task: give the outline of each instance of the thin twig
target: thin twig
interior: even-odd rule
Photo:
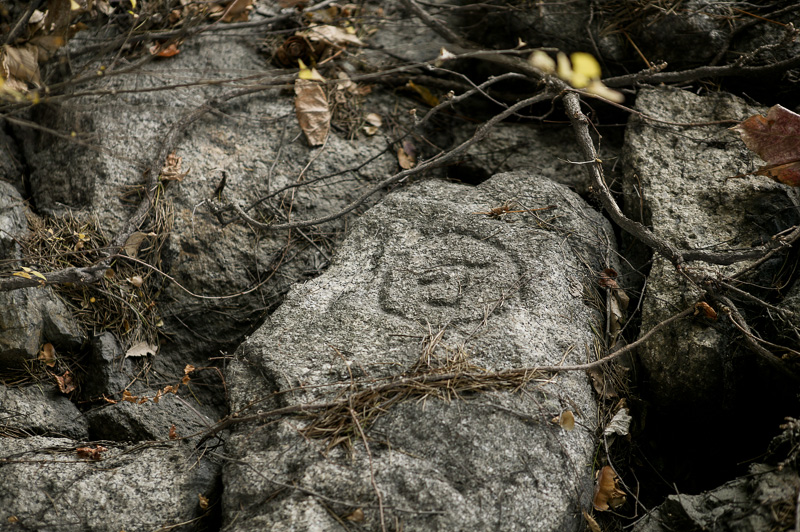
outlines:
[[[656,84],[663,83],[681,83],[714,77],[758,77],[776,74],[783,74],[788,70],[800,67],[800,55],[796,55],[785,60],[760,66],[739,66],[735,64],[720,66],[705,66],[677,72],[663,72],[653,73],[648,71],[603,79],[603,83],[609,87],[617,87],[630,86],[640,83]]]
[[[740,313],[734,303],[728,298],[724,296],[714,296],[718,301],[724,305],[722,311],[729,316],[732,324],[743,333],[745,342],[750,349],[783,375],[795,382],[800,382],[800,376],[787,367],[783,360],[778,357],[762,346],[759,342],[760,341],[751,331],[746,321]]]
[[[400,390],[414,386],[423,386],[450,381],[488,380],[493,379],[502,381],[512,379],[518,382],[528,381],[543,373],[557,373],[565,371],[584,371],[606,364],[639,347],[658,331],[694,313],[694,307],[692,306],[656,325],[634,342],[618,349],[606,357],[590,363],[576,365],[541,366],[513,369],[493,373],[473,372],[424,373],[400,378],[383,384],[363,389],[356,393],[364,397],[375,397],[393,390]],[[351,407],[353,396],[349,396],[332,401],[292,405],[260,413],[250,415],[232,414],[222,420],[206,433],[198,445],[235,424],[264,420],[291,414],[310,413]],[[393,398],[403,399],[402,395]],[[381,406],[386,407],[385,401]]]
[[[369,463],[370,471],[371,483],[376,494],[378,500],[381,528],[382,532],[386,532],[385,517],[384,513],[383,498],[381,492],[376,483],[372,456],[366,436],[355,412],[351,407],[349,410],[353,421],[358,430],[364,444]]]
[[[440,166],[453,159],[487,136],[493,127],[504,119],[525,107],[544,100],[549,99],[553,96],[548,90],[534,96],[518,102],[490,119],[480,126],[471,138],[449,151],[437,155],[419,164],[413,168],[404,170],[385,179],[364,193],[348,205],[335,213],[314,219],[280,224],[266,224],[255,221],[251,218],[246,221],[256,227],[273,230],[286,230],[322,224],[339,218],[347,214],[363,204],[371,196],[391,185],[401,182],[414,175]],[[241,217],[242,211],[234,206]]]

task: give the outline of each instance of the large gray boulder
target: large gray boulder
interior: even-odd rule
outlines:
[[[626,208],[628,215],[643,222],[664,238],[682,248],[727,251],[745,249],[767,243],[773,235],[800,221],[795,207],[796,193],[787,187],[762,177],[725,180],[753,168],[753,157],[735,133],[723,125],[710,124],[702,127],[672,125],[743,119],[764,110],[749,106],[736,97],[722,93],[702,97],[676,89],[645,89],[637,97],[637,109],[665,123],[632,119],[627,131],[624,152]],[[649,377],[647,389],[656,408],[674,411],[694,410],[701,419],[705,413],[732,408],[731,396],[752,386],[752,374],[737,374],[737,364],[750,364],[754,356],[747,352],[738,355],[727,351],[726,346],[737,332],[725,330],[710,320],[700,318],[691,322],[683,322],[655,334],[638,353]],[[642,308],[642,332],[647,331],[662,320],[698,301],[704,290],[687,282],[684,276],[660,256],[654,256]],[[733,273],[738,266],[717,266],[695,263],[685,266],[694,274],[716,278]],[[767,287],[783,260],[779,257],[762,267],[760,281]]]
[[[64,395],[59,393],[56,387],[50,383],[40,383],[22,387],[11,387],[0,384],[0,435],[16,437],[38,435],[59,436],[82,440],[89,439],[88,423],[76,406]]]
[[[686,494],[671,495],[660,505],[635,525],[634,532],[666,532],[676,530],[704,530],[746,532],[760,532],[766,530],[788,530],[794,523],[793,508],[796,504],[796,495],[800,485],[800,478],[794,469],[780,470],[769,464],[757,463],[750,466],[748,474],[730,481],[718,487],[696,495]]]
[[[596,408],[591,388],[583,371],[512,384],[499,373],[544,365],[586,362],[597,316],[584,298],[596,272],[616,247],[609,224],[566,187],[524,172],[499,174],[476,188],[439,181],[426,181],[389,196],[359,220],[325,275],[294,288],[268,322],[241,346],[226,373],[233,411],[244,415],[313,402],[346,399],[343,417],[327,418],[342,431],[328,433],[335,441],[314,439],[321,417],[281,419],[235,426],[225,449],[232,460],[224,467],[223,517],[230,530],[333,530],[342,516],[358,520],[362,511],[366,530],[381,529],[380,507],[387,526],[416,530],[575,530],[582,528],[579,511],[589,505]],[[455,378],[446,386],[384,388],[373,404],[386,407],[353,421],[353,411],[364,412],[368,387],[383,385],[401,377],[417,379],[449,372],[483,376],[487,387],[463,386]],[[493,217],[482,214],[514,198],[522,210],[555,205],[554,210]],[[579,423],[569,433],[550,421],[566,409],[574,412]],[[408,399],[384,403],[401,395]]]
[[[72,532],[151,532],[158,529],[187,530],[197,527],[204,513],[198,495],[211,499],[215,496],[217,467],[208,460],[198,460],[192,448],[184,442],[172,442],[151,446],[117,446],[101,441],[107,450],[93,455],[78,452],[79,448],[97,449],[97,443],[81,444],[72,440],[37,436],[23,439],[4,438],[0,455],[0,527],[4,530],[30,530]]]
[[[396,157],[382,134],[349,140],[334,129],[324,147],[310,149],[295,118],[293,91],[274,87],[212,106],[210,111],[179,131],[174,154],[182,159],[181,172],[189,172],[181,181],[164,181],[155,213],[140,230],[164,235],[159,267],[184,288],[153,273],[145,282],[164,286],[156,308],[163,322],[164,349],[196,352],[205,357],[238,342],[278,302],[290,284],[320,271],[347,222],[345,217],[316,229],[305,229],[293,239],[284,231],[257,234],[240,219],[223,226],[207,205],[225,173],[227,180],[224,196],[244,208],[286,186],[329,175],[312,185],[295,187],[262,203],[248,214],[260,221],[313,218],[337,212],[382,178],[398,170]],[[94,94],[36,107],[32,119],[49,129],[74,133],[76,137],[54,138],[45,131],[17,128],[30,174],[30,191],[39,212],[59,216],[71,211],[78,218],[92,217],[109,236],[117,233],[134,210],[143,171],[162,146],[169,132],[214,98],[236,91],[235,82],[209,84],[204,80],[262,76],[272,84],[282,78],[290,89],[295,71],[274,69],[251,37],[200,35],[184,43],[178,56],[149,62],[144,73],[140,70],[99,78],[88,85]],[[76,53],[95,42],[90,32],[78,34],[70,44]],[[113,57],[100,58],[86,67],[93,71],[112,62]],[[386,114],[388,110],[369,103],[358,109]]]

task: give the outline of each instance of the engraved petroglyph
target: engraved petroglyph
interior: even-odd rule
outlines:
[[[426,238],[421,238],[413,247],[399,250],[392,262],[405,265],[384,273],[381,289],[381,307],[386,312],[423,323],[440,326],[445,324],[479,320],[484,318],[486,307],[499,298],[498,287],[512,286],[520,279],[521,269],[513,255],[501,244],[464,232],[430,235]]]

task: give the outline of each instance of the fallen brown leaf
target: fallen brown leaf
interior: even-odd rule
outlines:
[[[619,479],[611,466],[604,466],[598,474],[593,501],[594,508],[599,511],[605,511],[616,508],[625,503],[626,499],[626,493],[619,488]]]
[[[101,453],[108,451],[108,449],[99,445],[98,445],[93,448],[91,447],[81,447],[76,449],[78,456],[84,458],[89,458],[93,460],[101,460],[102,458]]]
[[[298,78],[295,82],[295,91],[296,95],[295,104],[297,118],[310,146],[318,146],[324,144],[329,134],[331,115],[325,93],[320,83],[305,79]]]
[[[56,351],[54,347],[51,343],[47,343],[42,346],[42,348],[39,353],[38,360],[42,361],[49,367],[54,367],[56,363]]]
[[[68,394],[75,390],[73,379],[71,373],[67,370],[62,376],[56,375],[54,376],[57,382],[60,391],[64,394]]]

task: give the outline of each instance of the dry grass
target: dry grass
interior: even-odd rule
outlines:
[[[323,409],[301,412],[301,416],[311,422],[301,431],[306,437],[327,440],[328,450],[340,445],[351,450],[353,438],[360,439],[359,426],[366,428],[374,423],[376,419],[401,402],[426,400],[433,397],[447,402],[460,399],[463,395],[499,391],[519,391],[531,381],[547,378],[547,374],[526,369],[490,372],[472,365],[464,344],[450,347],[440,344],[446,329],[441,329],[436,334],[431,333],[424,339],[419,360],[408,373],[382,385],[375,386],[374,382],[364,385],[354,381]]]
[[[152,269],[131,261],[115,260],[107,271],[102,281],[96,285],[66,284],[52,287],[69,306],[80,327],[92,336],[108,331],[113,332],[125,348],[142,341],[157,345],[158,328],[161,321],[156,303],[157,297],[162,288],[162,280]],[[43,273],[64,268],[90,266],[106,258],[111,240],[94,216],[70,212],[60,217],[40,217],[30,214],[28,219],[31,235],[22,244],[25,262]],[[160,250],[172,225],[172,207],[167,201],[159,200],[154,209],[154,221],[150,229],[156,236],[145,239],[138,250],[138,258],[158,268]]]

